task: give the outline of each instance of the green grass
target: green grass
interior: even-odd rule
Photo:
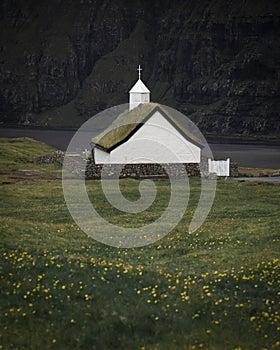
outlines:
[[[6,170],[12,167],[17,168],[21,168],[24,164],[31,163],[33,164],[36,157],[37,156],[48,153],[53,152],[55,149],[45,144],[30,138],[25,137],[23,138],[15,138],[11,139],[7,138],[0,138],[0,169]]]
[[[250,168],[240,167],[238,168],[239,172],[239,176],[251,177],[268,176],[275,176],[280,173],[280,169],[273,169],[255,168]]]
[[[0,170],[2,182],[13,183],[26,179],[25,171],[34,171],[38,177],[61,177],[61,167],[57,164],[38,166],[35,163],[36,157],[55,151],[54,148],[43,143],[27,137],[21,138],[0,138]]]
[[[204,224],[196,233],[188,234],[187,228],[199,197],[200,181],[196,178],[191,179],[190,207],[180,224],[167,236],[153,245],[135,249],[119,249],[103,245],[86,236],[72,220],[63,198],[61,180],[51,179],[24,179],[8,182],[12,174],[10,164],[12,160],[1,156],[1,170],[9,172],[1,176],[4,180],[1,190],[0,295],[0,349],[84,349],[216,349],[279,349],[280,316],[279,312],[280,250],[279,223],[279,185],[253,182],[239,182],[222,179],[218,181],[216,198],[211,212]],[[97,198],[97,210],[113,222],[121,225],[123,218],[118,211],[111,208],[103,198],[99,181],[87,181],[87,188],[91,199]],[[148,221],[160,214],[168,199],[169,181],[159,178],[156,182],[159,194],[155,207],[150,209]],[[139,180],[125,179],[120,182],[126,198],[137,199]],[[52,167],[37,167],[32,162],[38,152],[35,148],[27,158],[30,162],[23,165],[41,171],[53,171]],[[23,143],[12,169],[22,167],[21,153],[25,148]],[[139,215],[129,224],[139,226]],[[46,147],[38,143],[36,147]],[[27,144],[34,142],[27,139]]]

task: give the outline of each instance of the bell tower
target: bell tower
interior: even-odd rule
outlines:
[[[149,103],[150,101],[150,91],[141,80],[141,73],[142,69],[140,65],[139,65],[137,71],[138,69],[138,80],[129,92],[129,111],[130,111],[135,108],[139,105],[143,103]]]

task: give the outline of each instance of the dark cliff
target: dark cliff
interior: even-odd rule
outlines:
[[[238,0],[234,1],[212,0],[156,0],[152,1],[140,0],[131,1],[127,0],[110,1],[106,0],[40,0],[2,0],[0,7],[0,121],[5,124],[12,123],[70,126],[79,124],[93,114],[110,106],[127,102],[129,90],[137,78],[136,68],[139,63],[144,67],[143,79],[152,92],[152,100],[175,107],[193,119],[204,132],[233,135],[280,135],[280,1]]]

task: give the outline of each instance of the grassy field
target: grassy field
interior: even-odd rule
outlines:
[[[103,245],[86,236],[74,223],[65,205],[60,178],[61,170],[58,165],[35,166],[34,159],[36,155],[49,152],[51,148],[31,139],[6,140],[0,142],[1,210],[0,277],[0,349],[36,350],[41,349],[98,349],[151,349],[156,350],[211,349],[280,349],[280,267],[279,254],[280,248],[279,185],[253,182],[240,182],[222,179],[218,181],[216,197],[211,213],[199,231],[189,235],[187,229],[200,192],[200,182],[198,178],[191,178],[191,191],[190,206],[184,218],[172,232],[153,245],[135,249],[119,249]],[[99,211],[113,222],[121,224],[123,217],[119,212],[112,210],[103,198],[99,181],[87,181],[87,187],[91,197],[98,198]],[[161,214],[159,209],[167,203],[168,180],[158,179],[156,183],[158,190],[157,206],[147,217],[147,222]],[[127,197],[136,198],[139,180],[125,179],[120,182]],[[139,224],[135,216],[135,226]]]

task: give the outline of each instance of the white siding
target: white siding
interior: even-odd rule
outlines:
[[[121,164],[136,163],[199,163],[201,151],[199,147],[186,140],[161,114],[157,111],[128,141],[122,144],[111,152],[109,158],[105,152],[95,152],[95,157],[96,163],[117,163]]]
[[[95,147],[94,152],[95,163],[98,164],[110,163],[110,154]]]
[[[145,103],[149,103],[150,101],[150,94],[148,93],[130,93],[129,98],[129,110],[131,110],[135,108],[140,104]]]

